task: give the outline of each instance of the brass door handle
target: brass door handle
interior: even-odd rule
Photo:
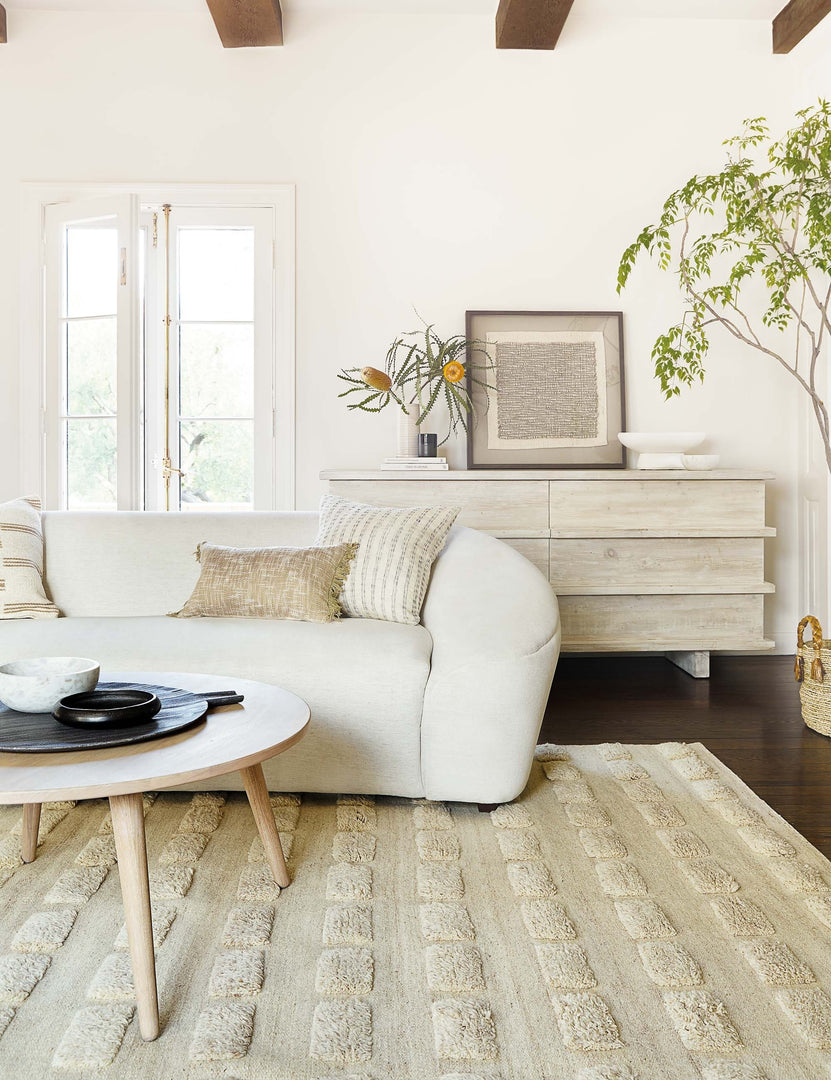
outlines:
[[[172,466],[172,460],[168,457],[162,458],[162,473],[163,479],[166,484],[169,483],[174,473],[182,477],[186,474],[181,470]]]

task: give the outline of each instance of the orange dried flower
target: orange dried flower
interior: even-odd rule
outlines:
[[[451,361],[444,365],[443,372],[445,378],[450,382],[454,384],[460,382],[465,375],[465,369],[464,365],[457,361]]]

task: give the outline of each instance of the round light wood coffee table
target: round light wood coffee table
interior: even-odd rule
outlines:
[[[244,704],[219,708],[195,728],[153,741],[102,750],[28,754],[0,753],[0,804],[23,804],[22,856],[26,863],[35,860],[41,804],[50,800],[109,798],[134,979],[141,1035],[148,1041],[160,1035],[142,793],[205,780],[239,770],[274,880],[282,887],[289,886],[289,876],[260,763],[290,748],[304,736],[311,715],[308,705],[296,695],[277,687],[227,676],[150,672],[106,672],[100,681],[138,682],[177,687],[195,692],[232,688],[245,696]]]

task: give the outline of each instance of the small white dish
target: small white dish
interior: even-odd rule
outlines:
[[[626,447],[638,453],[661,454],[684,454],[694,449],[706,439],[706,432],[621,432],[618,436],[620,442]]]
[[[685,469],[691,471],[709,471],[717,468],[720,460],[720,455],[716,454],[682,454],[682,462]]]
[[[91,691],[97,686],[100,672],[100,665],[92,659],[73,657],[44,657],[14,661],[0,666],[0,702],[17,712],[32,713],[51,712],[60,699],[71,694]]]

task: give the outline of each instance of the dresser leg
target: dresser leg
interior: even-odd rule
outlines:
[[[23,821],[21,845],[22,858],[24,863],[30,863],[35,860],[37,850],[39,826],[41,813],[41,803],[25,803],[23,809]]]
[[[695,678],[710,678],[710,651],[673,651],[663,653],[667,659],[687,673]]]
[[[286,864],[261,765],[257,764],[240,770],[241,775],[251,808],[274,880],[282,888],[287,888],[291,881]]]
[[[141,793],[109,797],[110,805],[137,1003],[140,1032],[143,1038],[149,1042],[159,1036],[159,1018],[145,834],[143,805]]]

